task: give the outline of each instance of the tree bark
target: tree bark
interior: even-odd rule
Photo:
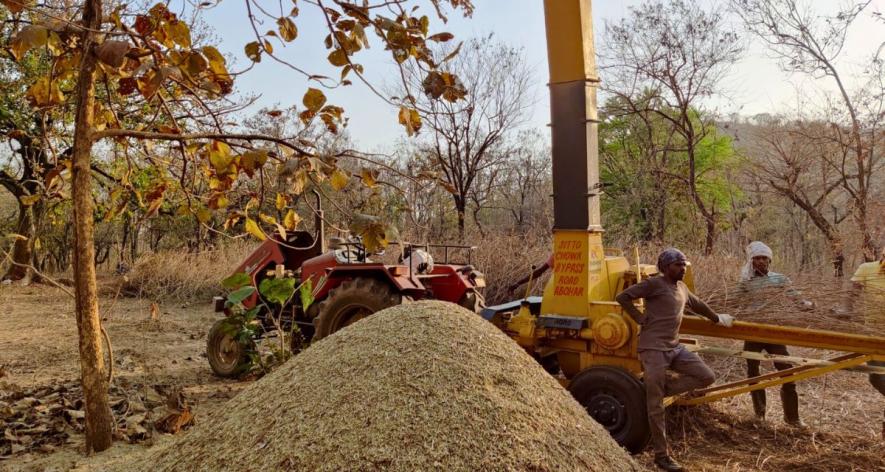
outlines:
[[[19,202],[19,213],[15,233],[25,238],[16,238],[12,248],[11,259],[12,263],[7,270],[6,274],[2,277],[3,279],[18,280],[26,279],[30,275],[31,269],[27,266],[31,265],[33,258],[36,233],[36,223],[39,219],[39,209],[34,207],[41,205],[39,202],[32,205],[24,205]]]
[[[113,418],[108,399],[108,387],[104,361],[97,293],[94,239],[94,204],[91,186],[91,154],[93,143],[95,97],[94,93],[97,59],[95,53],[95,32],[101,28],[102,7],[101,0],[87,0],[83,6],[83,11],[82,56],[77,87],[77,103],[72,161],[72,186],[74,225],[74,277],[82,388],[84,393],[86,420],[86,446],[89,451],[103,451],[111,446]]]

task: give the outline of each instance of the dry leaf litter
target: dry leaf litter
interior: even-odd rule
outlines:
[[[490,324],[463,308],[443,302],[418,302],[386,309],[323,339],[269,375],[251,385],[224,406],[224,410],[175,440],[135,457],[126,469],[136,471],[300,470],[309,471],[390,470],[502,471],[629,471],[642,470],[553,378],[546,374],[531,357]]]
[[[67,382],[48,386],[21,388],[13,384],[3,383],[0,396],[0,425],[4,431],[0,439],[0,461],[19,455],[36,452],[52,452],[66,443],[77,443],[77,438],[85,431],[85,415],[82,391],[78,382]],[[116,420],[114,434],[115,440],[136,443],[150,439],[157,430],[164,432],[175,432],[190,425],[193,418],[179,391],[172,387],[163,385],[126,387],[115,385],[110,388],[110,405]]]

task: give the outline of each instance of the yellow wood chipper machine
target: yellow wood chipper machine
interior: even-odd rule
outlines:
[[[637,256],[630,258],[603,248],[598,160],[596,88],[599,82],[596,69],[590,0],[544,0],[550,80],[554,202],[553,275],[541,296],[487,308],[482,315],[501,328],[541,362],[564,375],[563,382],[593,418],[606,427],[616,440],[630,451],[638,452],[646,445],[649,436],[641,367],[637,352],[639,328],[614,299],[621,290],[658,271],[654,265],[640,264]],[[885,374],[885,368],[865,365],[870,360],[885,360],[885,338],[740,322],[729,328],[715,325],[706,319],[687,316],[682,323],[680,334],[801,346],[845,353],[832,359],[804,359],[701,346],[697,341],[683,340],[690,349],[701,352],[790,362],[793,368],[745,380],[707,388],[691,398],[669,398],[667,403],[697,404],[845,369]],[[685,280],[691,286],[690,274]]]

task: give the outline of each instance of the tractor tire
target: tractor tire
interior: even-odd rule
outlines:
[[[589,368],[579,373],[570,383],[569,390],[575,399],[583,406],[593,419],[606,428],[616,442],[633,454],[640,453],[649,441],[650,435],[647,413],[645,392],[642,383],[630,373],[620,368],[609,366],[598,366]]]
[[[368,278],[356,278],[342,282],[339,286],[330,291],[327,297],[318,304],[318,314],[314,321],[315,332],[313,339],[318,340],[331,334],[346,326],[383,309],[400,304],[407,298],[395,292],[390,285],[379,280]]]
[[[221,377],[236,377],[250,370],[252,366],[252,361],[249,353],[255,349],[254,341],[246,344],[238,342],[231,332],[234,328],[230,326],[229,320],[222,319],[213,324],[207,338],[207,355],[210,366],[215,374]]]

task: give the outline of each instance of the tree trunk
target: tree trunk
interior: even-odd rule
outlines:
[[[716,238],[716,225],[715,214],[712,214],[708,217],[705,216],[706,226],[706,231],[705,246],[704,255],[710,255],[712,254]]]
[[[12,263],[3,277],[3,279],[17,280],[27,279],[30,275],[31,270],[28,266],[32,264],[34,249],[34,243],[36,236],[36,222],[39,218],[40,209],[35,207],[42,204],[38,202],[33,205],[24,205],[19,202],[19,213],[15,233],[24,238],[16,238],[12,248],[11,259]]]
[[[457,215],[458,223],[458,233],[459,241],[463,243],[465,238],[465,225],[466,203],[466,199],[455,195],[454,198]]]
[[[108,387],[105,369],[97,293],[94,239],[94,203],[91,188],[91,155],[93,140],[95,95],[94,90],[97,59],[94,51],[96,31],[101,28],[101,0],[87,0],[83,6],[83,24],[85,28],[81,38],[82,56],[77,87],[77,102],[72,160],[72,186],[74,225],[74,277],[82,388],[84,393],[86,420],[86,446],[89,451],[103,451],[111,446],[113,418],[108,399]]]

